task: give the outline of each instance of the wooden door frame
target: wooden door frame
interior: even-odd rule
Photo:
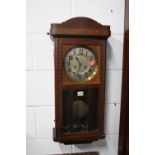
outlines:
[[[124,30],[125,28],[124,35],[124,43],[123,60],[123,65],[122,82],[122,89],[121,106],[120,123],[119,136],[118,153],[118,155],[129,155],[129,0],[126,0],[125,3],[125,15]]]

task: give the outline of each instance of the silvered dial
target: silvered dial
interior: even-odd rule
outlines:
[[[89,49],[82,47],[77,47],[72,49],[66,54],[64,64],[65,68],[65,72],[70,79],[74,81],[84,81],[89,80],[93,78],[97,71],[97,60],[95,55],[94,52]]]

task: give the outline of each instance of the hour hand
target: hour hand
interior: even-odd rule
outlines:
[[[79,63],[81,65],[80,61],[79,60],[77,56],[76,59]]]

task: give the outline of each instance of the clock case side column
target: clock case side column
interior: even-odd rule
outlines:
[[[61,48],[60,44],[61,40],[58,38],[54,38],[53,37],[55,46],[54,53],[54,62],[55,68],[54,66],[55,70],[55,128],[53,130],[53,140],[57,142],[58,141],[60,141],[62,132],[62,90],[61,92],[62,88],[62,77],[61,79],[62,75],[61,69],[62,57],[61,51],[60,47]]]
[[[104,129],[104,119],[105,103],[105,88],[106,72],[106,40],[104,40],[102,45],[101,48],[101,62],[100,67],[101,65],[100,74],[100,80],[99,93],[99,97],[98,112],[98,128],[101,134],[101,138],[105,138]]]

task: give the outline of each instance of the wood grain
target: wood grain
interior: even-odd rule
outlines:
[[[118,155],[129,155],[129,0],[126,0],[125,13],[125,25],[124,40],[124,44],[123,59],[123,63],[122,86],[122,91],[121,108],[120,123],[119,138]]]

